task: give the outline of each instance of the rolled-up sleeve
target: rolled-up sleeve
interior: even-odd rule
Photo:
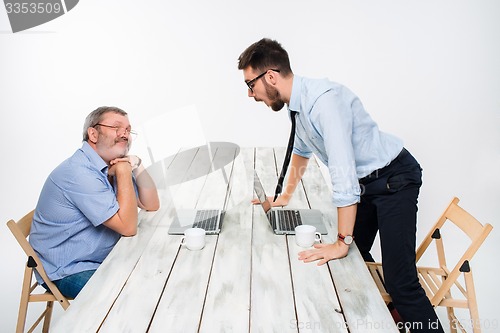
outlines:
[[[351,108],[352,98],[342,95],[342,89],[332,89],[321,95],[317,100],[310,114],[312,122],[316,125],[316,129],[318,137],[312,137],[313,141],[321,142],[324,146],[325,154],[327,159],[326,163],[330,174],[333,189],[332,198],[333,204],[339,207],[349,206],[360,201],[360,188],[357,176],[354,150],[352,144],[353,118]]]
[[[296,135],[294,139],[294,144],[293,153],[300,156],[305,158],[309,158],[312,156],[312,152],[307,146],[301,138]]]

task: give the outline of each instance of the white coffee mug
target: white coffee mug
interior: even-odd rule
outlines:
[[[322,241],[321,240],[321,234],[318,232],[316,232],[316,227],[315,227],[311,225],[300,225],[295,228],[295,237],[297,245],[301,247],[310,247],[316,242]]]
[[[181,245],[185,246],[190,250],[200,250],[204,248],[205,244],[205,235],[206,233],[204,229],[200,228],[190,228],[185,230],[184,235],[181,240]]]

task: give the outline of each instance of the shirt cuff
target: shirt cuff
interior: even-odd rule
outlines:
[[[337,207],[344,207],[359,203],[360,201],[360,195],[353,194],[337,193],[334,192],[333,195],[332,200],[333,204]]]
[[[312,156],[312,152],[305,152],[298,149],[294,147],[293,152],[293,154],[295,154],[305,158],[309,158],[308,159]]]

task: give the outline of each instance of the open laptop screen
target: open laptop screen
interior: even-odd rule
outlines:
[[[263,187],[256,173],[254,173],[254,187],[255,193],[256,193],[259,200],[260,201],[265,213],[267,214],[271,208],[271,204],[266,195]]]

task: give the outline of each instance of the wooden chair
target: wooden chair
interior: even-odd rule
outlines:
[[[25,270],[22,288],[21,296],[18,319],[16,328],[16,332],[20,333],[24,332],[25,325],[29,303],[34,302],[46,302],[46,307],[42,313],[27,332],[32,332],[44,318],[42,332],[48,332],[53,308],[54,301],[59,303],[65,311],[70,304],[67,298],[63,296],[56,286],[49,280],[39,257],[31,246],[27,239],[30,233],[34,211],[31,211],[17,222],[13,220],[8,220],[7,225],[26,254],[28,259]],[[51,292],[45,291],[45,287],[41,293],[36,290],[39,285],[37,281],[33,281],[34,269],[38,272],[46,284],[49,288]]]
[[[459,199],[455,197],[419,246],[416,253],[417,269],[420,282],[433,306],[442,306],[447,308],[447,313],[450,324],[450,332],[457,332],[457,328],[462,332],[466,332],[464,327],[457,318],[454,312],[454,308],[462,308],[469,309],[471,324],[474,333],[480,332],[480,324],[472,273],[470,262],[472,258],[493,228],[490,224],[483,225],[471,215],[458,205]],[[443,227],[448,220],[452,223],[467,236],[466,242],[468,246],[454,267],[450,270],[446,263],[443,239]],[[367,266],[379,289],[383,298],[388,303],[392,301],[384,286],[382,267],[381,263],[372,263],[366,262]],[[417,264],[432,242],[435,242],[439,267],[422,267]],[[452,290],[461,294],[458,298],[453,297],[451,293]],[[465,288],[463,285],[461,281],[465,281]]]

